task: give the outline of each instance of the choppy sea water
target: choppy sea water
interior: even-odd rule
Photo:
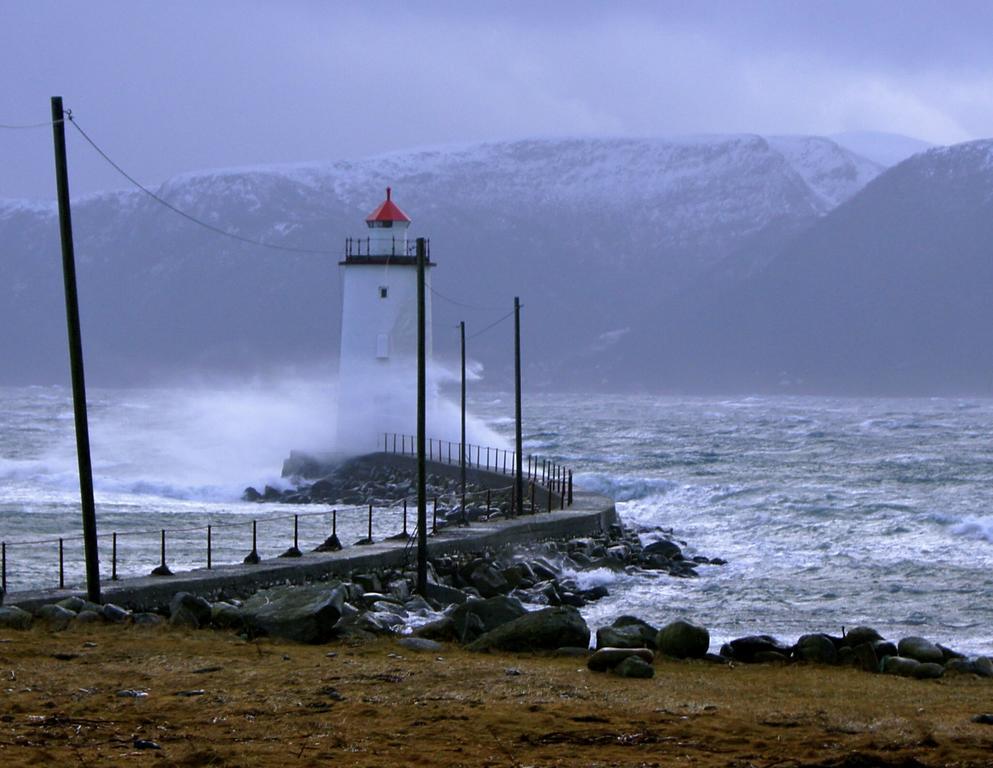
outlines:
[[[688,553],[727,558],[726,566],[701,566],[698,580],[595,570],[576,574],[582,585],[606,584],[612,596],[584,610],[593,627],[630,612],[658,625],[682,615],[707,625],[715,642],[748,633],[768,632],[789,640],[809,631],[841,632],[841,628],[870,623],[891,639],[917,633],[972,653],[993,653],[993,401],[952,399],[712,398],[584,395],[534,395],[525,400],[525,450],[572,466],[577,484],[615,497],[623,519],[650,540],[658,527],[671,528]],[[330,394],[318,385],[296,384],[281,387],[214,390],[98,390],[91,393],[91,425],[102,569],[109,569],[109,530],[150,532],[119,538],[119,572],[145,573],[158,555],[158,528],[191,530],[169,536],[169,565],[175,569],[204,564],[204,525],[214,524],[214,562],[240,560],[250,547],[250,519],[309,511],[298,507],[249,504],[238,500],[244,486],[277,483],[281,462],[291,448],[320,448],[332,435]],[[15,542],[79,535],[78,491],[69,394],[64,388],[0,388],[0,538],[8,543],[8,579],[11,590],[50,585],[57,572],[57,544],[19,545]],[[508,439],[512,433],[513,401],[504,394],[482,394],[472,400],[478,440],[490,429]],[[289,546],[293,520],[285,518],[260,525],[260,555],[273,556]],[[301,538],[318,542],[328,531],[328,515],[312,515],[301,519]],[[66,539],[67,584],[82,579],[78,540]],[[338,529],[345,542],[365,534],[365,519],[341,516]],[[377,521],[377,536],[393,531],[394,519]],[[449,438],[452,425],[438,424],[438,436]]]

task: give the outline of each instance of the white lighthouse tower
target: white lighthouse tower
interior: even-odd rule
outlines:
[[[389,186],[384,200],[366,219],[368,230],[366,238],[347,238],[341,269],[342,302],[337,425],[339,450],[365,452],[383,445],[383,433],[413,433],[416,427],[417,355],[417,272],[416,241],[406,238],[411,219],[392,201]],[[431,319],[430,267],[434,266],[428,257],[425,273],[426,354],[430,361],[432,348]]]

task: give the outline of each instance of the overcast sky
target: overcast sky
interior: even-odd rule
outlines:
[[[182,171],[235,165],[343,159],[422,145],[532,136],[659,136],[692,133],[830,133],[853,130],[897,132],[944,144],[993,135],[993,1],[701,2],[548,1],[360,2],[191,0],[141,1],[0,0],[0,124],[27,124],[49,119],[51,95],[62,95],[85,130],[137,178],[153,184]],[[51,130],[0,130],[0,197],[54,198]],[[69,135],[71,190],[75,194],[127,186],[77,136]]]

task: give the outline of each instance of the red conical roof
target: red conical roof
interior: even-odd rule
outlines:
[[[396,205],[391,201],[391,188],[387,186],[386,193],[386,200],[377,207],[365,220],[369,223],[374,222],[397,221],[410,223],[411,219]]]

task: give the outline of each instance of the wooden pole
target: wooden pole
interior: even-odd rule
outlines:
[[[416,238],[417,276],[417,439],[417,483],[418,519],[417,568],[417,591],[422,596],[426,596],[427,586],[426,469],[425,456],[426,404],[426,334],[425,301],[425,238]]]
[[[520,334],[520,306],[519,297],[514,297],[515,334],[515,446],[516,450],[515,469],[516,476],[515,489],[518,508],[518,512],[523,512],[523,501],[524,497],[523,486],[522,446],[521,369]]]
[[[77,450],[88,599],[98,605],[101,601],[98,548],[84,374],[69,194],[63,105],[61,97],[51,97],[51,103],[59,216],[68,338]]]
[[[460,444],[464,447],[466,440],[466,351],[465,322],[460,320],[461,375],[461,421]],[[462,508],[462,522],[464,526],[467,522],[465,506],[466,488],[466,470],[464,450],[460,450],[460,473]]]

